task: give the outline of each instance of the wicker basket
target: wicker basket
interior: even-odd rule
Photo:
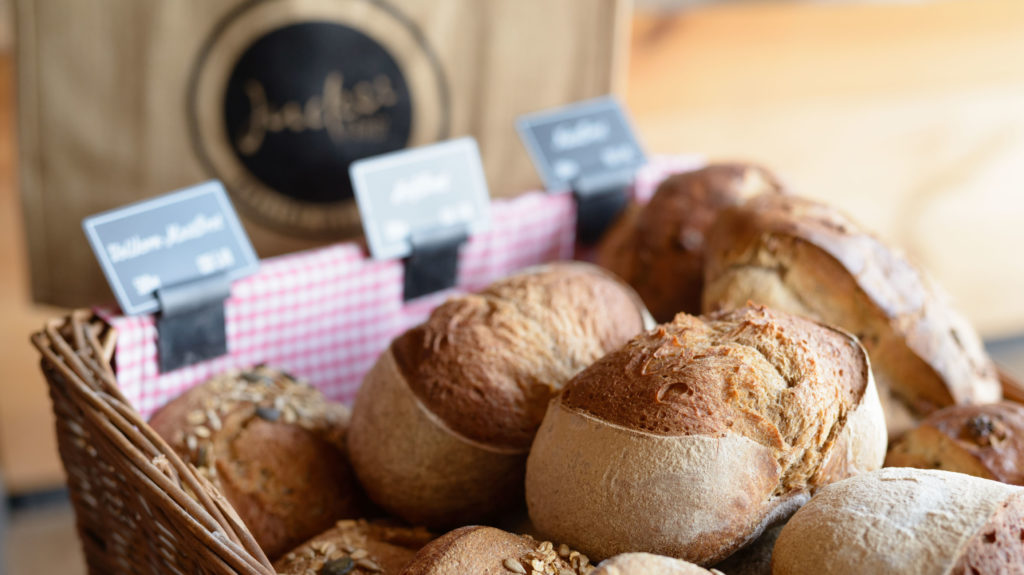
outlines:
[[[90,312],[77,311],[65,319],[52,321],[31,339],[42,355],[42,368],[48,383],[57,425],[58,444],[90,574],[141,574],[145,573],[274,575],[272,566],[227,501],[193,467],[185,462],[151,429],[119,391],[110,361],[116,341],[116,333]]]
[[[227,501],[189,464],[184,463],[142,418],[119,391],[110,361],[116,342],[116,332],[90,312],[78,310],[67,318],[53,321],[31,339],[43,356],[42,367],[49,385],[57,426],[58,442],[77,519],[77,527],[91,574],[163,573],[192,574],[275,574],[272,566]],[[1024,386],[1001,372],[1005,397],[1018,402],[1024,401]]]

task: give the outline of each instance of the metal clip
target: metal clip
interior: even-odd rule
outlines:
[[[577,202],[577,242],[586,245],[595,245],[627,205],[629,196],[628,191],[632,185],[635,175],[633,169],[615,172],[606,172],[589,176],[582,176],[572,182],[572,189]]]
[[[226,274],[217,274],[186,283],[158,289],[156,294],[161,310],[156,323],[159,367],[162,374],[173,370],[227,354],[226,326],[224,302],[230,294],[231,283]]]
[[[412,252],[404,261],[404,273],[403,300],[408,301],[432,293],[455,286],[457,277],[459,249],[468,239],[468,231],[466,226],[414,233],[410,239]]]

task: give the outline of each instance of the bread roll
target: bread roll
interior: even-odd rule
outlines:
[[[792,514],[821,485],[881,466],[886,444],[884,421],[865,352],[852,336],[821,324],[761,307],[749,307],[701,318],[680,314],[675,320],[639,336],[574,377],[549,408],[534,443],[527,465],[526,494],[530,516],[540,533],[573,546],[598,559],[629,551],[644,551],[679,558],[702,565],[714,564],[757,537],[767,526]]]
[[[522,485],[526,455],[550,397],[577,372],[643,329],[643,306],[629,287],[594,265],[574,263],[548,266],[500,281],[480,293],[452,298],[433,312],[426,322],[397,338],[364,379],[354,404],[349,443],[354,468],[371,498],[393,514],[413,523],[442,528],[480,521],[500,509],[522,504]]]
[[[311,572],[322,575],[397,575],[412,559],[417,551],[433,539],[433,535],[424,528],[410,528],[384,522],[369,522],[361,520],[340,520],[335,526],[288,553],[273,565],[278,575],[307,575]]]
[[[590,575],[722,575],[721,571],[713,569],[709,571],[691,563],[668,557],[646,553],[625,553],[610,558],[600,563]]]
[[[466,526],[447,533],[421,549],[401,575],[525,575],[529,574],[586,575],[594,570],[587,557],[562,545],[556,545],[547,541],[539,542],[528,536],[515,535],[495,528],[482,526]]]
[[[999,400],[1001,393],[996,371],[974,330],[955,312],[937,286],[898,254],[833,208],[802,198],[787,196],[759,196],[743,205],[724,210],[708,235],[704,303],[705,311],[735,308],[752,301],[835,325],[857,335],[871,357],[890,433],[894,437],[913,426],[923,416],[947,405],[991,403]]]
[[[1024,406],[1006,401],[995,404],[952,406],[933,413],[918,426],[905,434],[891,446],[886,461],[886,467],[912,467],[953,471],[1017,485],[1024,485]]]
[[[770,172],[757,166],[738,163],[711,164],[700,170],[673,175],[660,184],[654,195],[646,205],[631,204],[602,241],[598,253],[598,263],[619,275],[635,288],[657,321],[668,322],[679,312],[700,313],[703,282],[704,236],[720,210],[760,194],[776,194],[782,192],[782,186]]]
[[[1024,529],[1024,488],[945,471],[898,468],[887,468],[876,472],[857,476],[824,488],[787,523],[776,544],[773,557],[773,575],[856,575],[875,573],[972,575],[976,574],[1021,573],[1024,562],[1024,546],[1021,542]]]
[[[345,406],[326,401],[317,390],[276,369],[261,366],[247,371],[233,370],[219,375],[178,397],[153,415],[149,423],[184,459],[190,462],[217,487],[231,504],[266,554],[271,560],[327,528],[340,518],[359,516],[361,495],[346,456],[345,435],[350,413]]]

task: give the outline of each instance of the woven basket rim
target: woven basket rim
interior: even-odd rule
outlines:
[[[91,310],[75,310],[65,317],[52,319],[30,339],[42,356],[41,365],[51,393],[58,434],[58,442],[87,563],[92,573],[144,572],[159,565],[184,572],[197,567],[204,573],[274,575],[275,570],[231,505],[210,482],[185,461],[147,424],[119,390],[112,361],[117,339],[116,330]],[[140,540],[140,531],[157,535]],[[123,541],[135,543],[121,547]]]

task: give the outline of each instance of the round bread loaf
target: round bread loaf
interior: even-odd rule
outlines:
[[[720,210],[757,195],[782,193],[783,187],[770,172],[757,166],[738,163],[719,163],[694,171],[674,175],[664,180],[646,205],[631,204],[602,241],[598,253],[598,263],[619,275],[635,288],[656,320],[660,322],[670,321],[678,312],[700,314],[703,276],[705,234]]]
[[[777,541],[773,556],[773,575],[859,575],[867,573],[976,575],[1003,573],[1021,573],[1024,566],[1024,488],[951,472],[902,468],[887,468],[839,482],[824,488],[787,523]]]
[[[938,469],[957,472],[1017,485],[1024,485],[1024,405],[1005,401],[996,404],[952,406],[935,412],[891,445],[885,462],[886,467],[912,467],[926,469]]]
[[[276,369],[262,366],[250,370],[225,372],[179,396],[154,414],[148,424],[185,459],[190,462],[217,487],[231,504],[268,557],[273,559],[330,526],[338,519],[361,515],[359,490],[346,457],[345,436],[350,413],[344,405],[327,402],[317,390]]]
[[[749,307],[701,318],[680,314],[675,320],[639,336],[574,377],[549,408],[534,443],[527,463],[526,494],[529,513],[538,531],[600,559],[628,551],[647,551],[705,565],[714,564],[759,536],[767,526],[792,514],[821,485],[881,466],[886,446],[885,428],[866,353],[851,335],[814,322],[761,307]]]
[[[415,556],[416,552],[432,540],[433,536],[427,529],[405,527],[385,522],[370,522],[359,520],[339,520],[335,526],[288,553],[274,564],[275,571],[280,575],[307,575],[311,572],[320,575],[397,575]]]
[[[516,535],[492,527],[480,526],[466,526],[443,535],[421,549],[401,575],[525,575],[529,574],[586,575],[594,570],[587,557],[562,545],[556,545],[547,541],[539,542],[529,536]]]
[[[721,571],[714,569],[708,570],[684,561],[659,555],[639,552],[616,555],[600,563],[590,575],[723,575]]]
[[[708,235],[704,303],[705,311],[735,308],[752,301],[835,325],[856,335],[870,354],[891,437],[896,437],[932,411],[953,404],[978,404],[999,401],[1001,393],[997,374],[976,333],[950,305],[948,299],[932,281],[909,264],[905,258],[863,230],[837,210],[811,200],[790,196],[760,196],[744,204],[723,211]]]
[[[440,528],[478,522],[498,510],[522,504],[522,485],[526,455],[549,400],[573,375],[644,328],[643,305],[629,287],[600,268],[588,264],[570,263],[547,266],[497,282],[478,294],[455,297],[438,307],[424,323],[395,339],[365,378],[355,401],[349,435],[349,447],[354,468],[370,497],[383,508],[411,523]]]

